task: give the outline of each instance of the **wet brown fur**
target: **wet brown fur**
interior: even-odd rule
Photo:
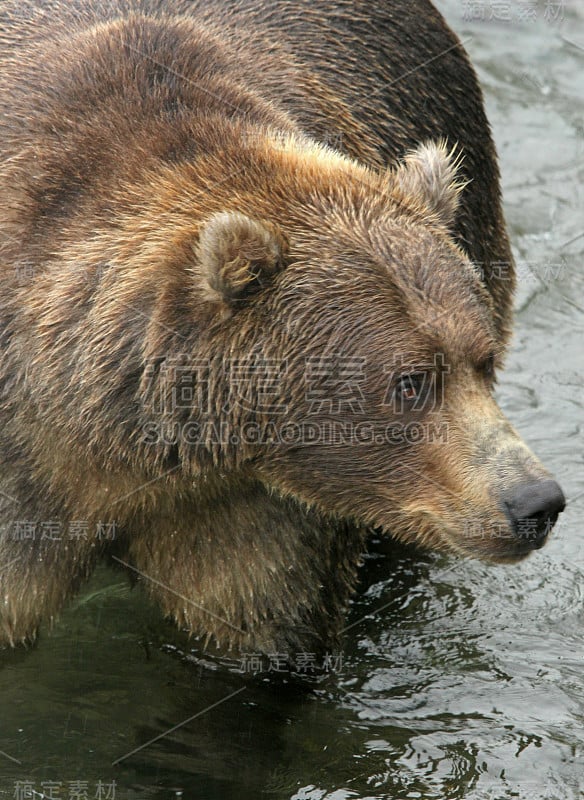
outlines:
[[[0,401],[0,461],[3,501],[0,547],[0,640],[13,643],[33,637],[41,619],[51,619],[105,552],[120,560],[180,624],[225,646],[267,650],[311,650],[331,644],[348,602],[368,526],[379,526],[401,539],[502,560],[519,557],[511,537],[465,537],[466,520],[505,524],[496,496],[506,484],[545,473],[496,408],[485,364],[494,353],[499,364],[510,333],[513,276],[497,281],[490,264],[512,261],[500,207],[497,163],[475,76],[457,40],[428,2],[394,2],[81,2],[3,2],[0,12],[0,267],[2,271]],[[372,367],[364,391],[364,417],[376,427],[388,424],[386,367],[399,355],[413,370],[437,354],[444,354],[450,370],[444,405],[429,414],[448,426],[448,444],[299,447],[231,443],[248,421],[267,430],[273,417],[252,405],[262,387],[249,386],[250,408],[229,408],[225,358],[287,360],[279,390],[292,424],[311,418],[304,379],[306,356],[362,356]],[[11,532],[17,521],[116,523],[116,541],[16,541]],[[172,357],[188,366],[208,360],[196,405],[167,412],[163,366]],[[144,432],[162,424],[175,429],[208,423],[226,426],[226,441],[151,441]],[[337,135],[336,150],[318,144]],[[421,142],[445,141],[409,154]]]

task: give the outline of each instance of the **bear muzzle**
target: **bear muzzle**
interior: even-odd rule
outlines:
[[[554,479],[543,479],[534,482],[526,483],[513,487],[502,500],[503,509],[509,521],[516,539],[526,552],[539,549],[544,545],[550,532],[555,524],[559,515],[565,508],[565,496],[559,484]]]

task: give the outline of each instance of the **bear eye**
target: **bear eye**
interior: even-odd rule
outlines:
[[[409,374],[403,375],[398,379],[396,390],[401,399],[411,402],[416,401],[422,394],[425,376],[424,373],[413,373]]]

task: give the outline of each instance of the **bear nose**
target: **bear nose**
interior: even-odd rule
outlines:
[[[565,497],[558,483],[551,479],[547,479],[514,488],[504,499],[504,504],[511,521],[515,535],[524,542],[529,544],[535,549],[541,548],[554,525],[558,516],[565,508]]]

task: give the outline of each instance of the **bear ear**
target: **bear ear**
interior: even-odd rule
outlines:
[[[446,225],[451,226],[454,221],[458,207],[460,194],[467,182],[458,180],[458,173],[463,155],[456,155],[456,146],[449,151],[444,140],[423,144],[406,155],[404,160],[395,173],[395,178],[402,192],[408,196],[420,201]]]
[[[198,243],[195,248],[203,287],[203,293],[206,300],[223,306],[224,313],[229,314],[248,296],[262,290],[278,272],[284,269],[287,243],[283,234],[277,226],[269,221],[253,219],[239,212],[228,211],[215,214],[206,221],[200,231]]]

